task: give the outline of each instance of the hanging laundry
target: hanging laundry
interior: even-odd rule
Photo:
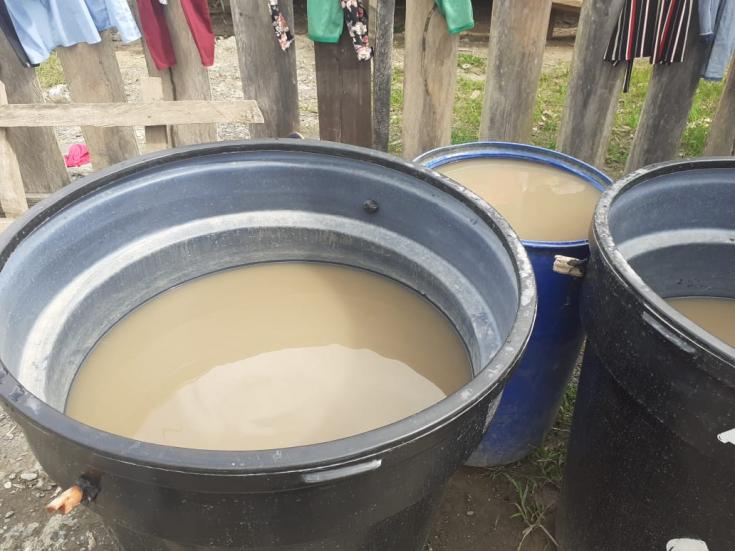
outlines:
[[[373,49],[369,46],[368,29],[368,14],[362,0],[307,0],[308,35],[313,41],[325,43],[338,43],[346,23],[358,60],[369,61],[373,55]]]
[[[294,37],[286,20],[281,11],[278,0],[267,0],[270,9],[272,24],[277,40],[282,50],[287,50],[294,40]]]
[[[171,67],[176,64],[176,58],[166,20],[165,10],[170,8],[161,3],[160,0],[137,0],[141,24],[145,41],[155,65],[159,70]],[[207,0],[179,0],[199,54],[203,66],[213,66],[215,44]]]
[[[616,65],[623,60],[627,65],[623,91],[628,92],[632,73],[633,63],[636,58],[648,57],[652,64],[669,64],[683,61],[693,10],[693,0],[626,0],[603,59]]]
[[[368,25],[368,14],[360,0],[341,0],[341,6],[343,10],[346,24],[356,53],[359,60],[365,61],[370,60],[373,56],[373,49],[369,46]]]
[[[6,38],[21,64],[25,67],[33,67],[19,39],[4,0],[0,0],[0,30]]]
[[[700,37],[711,46],[702,75],[706,80],[719,80],[723,78],[735,50],[735,0],[699,0],[700,15],[703,10],[707,14],[704,19],[700,16]]]
[[[126,0],[85,0],[86,5],[98,31],[105,30],[111,28],[116,28],[122,42],[127,43],[139,39],[141,35],[129,6]]]
[[[130,42],[141,37],[126,1],[122,0],[48,0],[40,1],[18,0],[5,0],[6,6],[21,45],[31,63],[38,64],[48,58],[53,49],[59,46],[70,46],[80,43],[94,44],[101,41],[100,31],[116,27],[123,42]]]
[[[450,34],[456,34],[474,28],[475,23],[473,16],[472,0],[435,0],[439,10],[447,22],[448,30]]]
[[[720,5],[720,0],[698,0],[699,35],[701,40],[707,43],[711,43],[714,39],[717,17]]]

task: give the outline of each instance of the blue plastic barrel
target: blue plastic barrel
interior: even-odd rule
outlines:
[[[536,322],[524,358],[507,383],[497,410],[478,449],[469,459],[468,464],[474,466],[502,465],[520,460],[540,445],[545,435],[552,426],[584,340],[579,314],[580,279],[554,272],[552,268],[556,254],[585,260],[589,256],[588,241],[581,240],[560,242],[523,241],[535,272],[538,291],[538,308]],[[458,161],[482,158],[502,158],[536,162],[577,175],[602,192],[612,181],[597,169],[572,157],[540,147],[504,142],[478,142],[439,148],[420,155],[415,161],[433,169]]]

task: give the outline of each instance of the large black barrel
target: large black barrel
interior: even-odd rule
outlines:
[[[536,300],[533,273],[523,247],[505,222],[493,209],[448,179],[390,156],[348,146],[288,141],[225,143],[180,149],[117,165],[78,182],[37,206],[0,236],[0,399],[22,427],[38,460],[60,485],[82,484],[91,508],[105,519],[125,550],[194,549],[412,551],[422,548],[445,483],[476,446],[490,420],[506,377],[521,355],[532,328]],[[83,425],[62,414],[73,377],[88,351],[114,323],[155,294],[193,278],[234,266],[281,259],[333,262],[372,270],[412,287],[436,304],[455,325],[467,347],[475,377],[466,386],[430,408],[402,421],[356,436],[322,444],[274,450],[238,452],[173,448],[131,440]]]
[[[735,298],[735,161],[731,158],[676,162],[641,169],[622,180],[604,195],[596,211],[590,242],[592,255],[583,288],[582,316],[588,339],[575,408],[557,531],[563,551],[692,550],[728,551],[735,548],[735,445],[727,433],[735,427],[735,349],[701,329],[667,304],[664,298],[698,296]]]

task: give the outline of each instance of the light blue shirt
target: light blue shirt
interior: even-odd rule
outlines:
[[[721,80],[725,73],[735,50],[735,0],[721,0],[718,13],[714,38],[708,60],[703,75],[704,78],[710,80]]]
[[[130,42],[141,37],[126,0],[5,0],[6,5],[19,39],[32,64],[38,64],[47,59],[54,48],[58,46],[70,46],[80,43],[94,44],[101,41],[100,31],[116,26],[123,42]]]

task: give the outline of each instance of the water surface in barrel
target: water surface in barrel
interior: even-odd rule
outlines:
[[[403,419],[439,401],[465,384],[470,379],[470,364],[464,344],[448,319],[435,306],[407,287],[371,272],[328,264],[291,262],[265,264],[228,270],[194,280],[160,294],[125,317],[100,340],[78,372],[67,400],[66,413],[75,419],[113,433],[160,444],[203,449],[252,450],[307,445],[357,434]]]
[[[536,162],[507,158],[493,157],[458,161],[435,167],[438,171],[473,191],[492,205],[507,219],[521,239],[541,241],[570,241],[586,239],[595,206],[601,192],[584,179],[562,169]]]
[[[683,297],[666,299],[669,304],[682,314],[711,334],[731,346],[735,346],[735,299],[711,297]]]

